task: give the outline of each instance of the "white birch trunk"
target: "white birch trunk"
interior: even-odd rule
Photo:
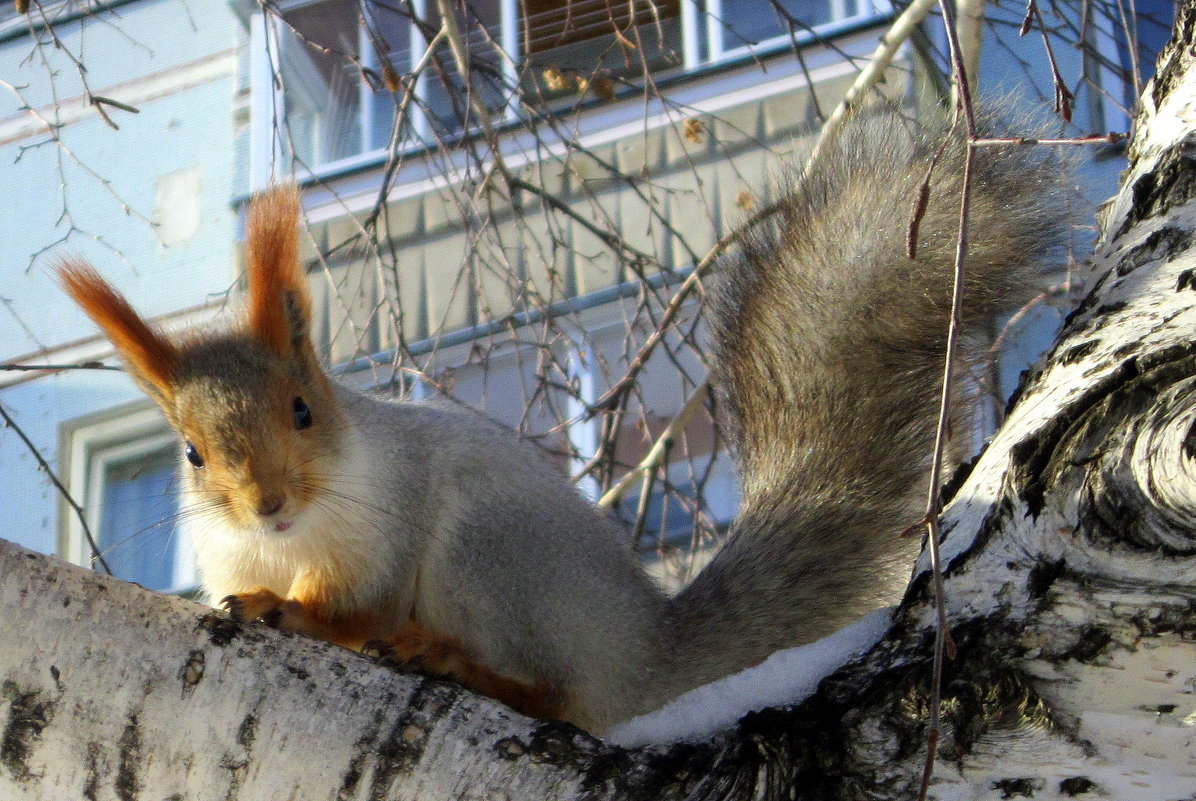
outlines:
[[[1051,798],[1179,799],[1196,797],[1196,317],[1196,150],[1196,73],[1192,68],[1196,2],[1179,11],[1180,44],[1168,47],[1146,98],[1123,190],[1107,210],[1089,296],[944,515],[947,600],[958,656],[948,664],[944,690],[944,732],[931,797],[940,799]],[[924,753],[932,614],[926,573],[919,575],[888,636],[863,658],[827,679],[814,697],[796,707],[756,713],[707,743],[623,751],[563,725],[530,722],[448,684],[399,675],[333,646],[253,626],[241,627],[205,607],[142,590],[0,543],[0,799],[231,799],[914,798]]]

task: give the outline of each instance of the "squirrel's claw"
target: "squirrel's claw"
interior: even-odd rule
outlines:
[[[242,623],[258,620],[272,627],[277,627],[282,619],[282,605],[285,601],[269,589],[260,588],[241,593],[231,594],[222,598],[218,605],[226,610],[234,621]]]
[[[235,621],[239,623],[247,623],[249,619],[245,614],[243,603],[239,597],[235,595],[229,595],[220,600],[218,605],[229,613],[229,616]]]

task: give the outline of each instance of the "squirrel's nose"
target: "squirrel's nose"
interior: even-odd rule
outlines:
[[[271,495],[261,498],[256,507],[257,513],[264,517],[272,516],[280,510],[284,504],[284,498],[280,495]]]

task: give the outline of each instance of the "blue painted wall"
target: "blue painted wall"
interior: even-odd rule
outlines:
[[[96,335],[95,327],[61,294],[48,269],[55,256],[70,254],[88,258],[147,315],[158,315],[195,306],[226,291],[234,280],[236,216],[230,205],[234,176],[234,106],[240,25],[225,0],[138,0],[55,29],[64,44],[86,64],[88,85],[95,95],[120,96],[121,91],[150,96],[137,104],[140,114],[108,109],[119,130],[112,130],[93,110],[61,129],[62,148],[42,132],[14,139],[13,128],[23,116],[18,99],[0,89],[0,191],[4,195],[0,229],[0,363]],[[0,401],[47,459],[56,463],[61,429],[73,419],[143,397],[123,374],[75,371],[0,388]],[[0,429],[0,475],[6,488],[0,508],[0,535],[40,550],[54,552],[57,539],[57,494],[13,431]],[[27,31],[0,39],[0,77],[17,86],[33,108],[81,95],[79,74],[66,56]],[[150,222],[172,186],[199,186],[198,200],[184,201],[183,228],[168,228],[169,247]],[[62,218],[64,198],[69,218]]]

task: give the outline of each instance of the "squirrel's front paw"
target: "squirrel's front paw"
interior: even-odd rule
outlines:
[[[284,600],[271,590],[263,588],[255,588],[246,592],[229,595],[220,601],[219,605],[227,610],[234,621],[241,623],[258,620],[272,627],[278,627],[282,620]]]

